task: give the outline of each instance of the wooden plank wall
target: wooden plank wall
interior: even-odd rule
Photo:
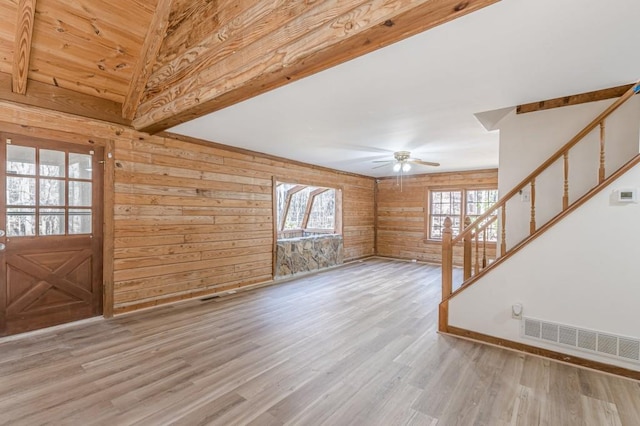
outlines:
[[[339,173],[213,145],[197,144],[169,137],[151,136],[126,127],[8,102],[0,102],[0,125],[4,130],[83,143],[113,143],[115,148],[113,163],[113,214],[114,314],[271,280],[273,234],[272,203],[272,177],[293,182],[338,187],[343,189],[343,208],[345,260],[374,255],[374,231],[377,218],[377,255],[440,263],[440,242],[426,241],[427,190],[433,188],[497,185],[497,170],[432,174],[405,178],[402,193],[392,179],[380,179],[376,196],[374,179]],[[457,251],[454,262],[460,263]]]
[[[167,138],[149,137],[142,140],[121,140],[116,143],[115,184],[115,312],[207,294],[271,280],[273,242],[272,175],[284,180],[343,188],[344,242],[346,260],[373,254],[373,202],[374,180],[306,167],[270,158]]]
[[[374,179],[341,173],[244,152],[140,133],[128,128],[55,112],[0,101],[0,128],[41,137],[52,136],[85,143],[92,138],[104,139],[115,144],[113,163],[114,171],[114,310],[115,314],[271,280],[273,236],[272,201],[272,177],[295,182],[343,188],[343,228],[345,260],[374,255]]]
[[[476,186],[492,186],[497,188],[497,169],[461,172],[437,173],[405,177],[403,181],[402,189],[397,185],[396,178],[384,178],[378,180],[377,207],[377,255],[403,259],[413,259],[426,262],[439,264],[441,260],[441,241],[427,241],[428,190],[433,189],[448,189],[464,187],[469,188]],[[455,247],[454,252],[454,264],[461,265],[461,247]],[[495,257],[495,247],[491,247],[490,255]]]

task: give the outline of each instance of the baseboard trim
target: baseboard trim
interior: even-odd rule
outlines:
[[[550,359],[575,366],[609,374],[637,381],[640,381],[640,372],[600,362],[574,356],[525,344],[484,334],[469,330],[451,326],[446,326],[446,331],[440,331],[440,333],[470,340],[481,343],[486,344]]]
[[[0,344],[23,339],[33,338],[43,334],[61,332],[68,329],[82,326],[105,320],[103,316],[100,315],[88,318],[47,327],[29,331],[6,336],[0,337]]]
[[[372,258],[376,258],[386,260],[396,261],[408,263],[414,263],[433,266],[437,266],[440,267],[441,265],[440,263],[420,260],[416,260],[407,258],[388,256],[380,255],[373,255]]]

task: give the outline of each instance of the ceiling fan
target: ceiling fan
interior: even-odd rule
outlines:
[[[434,162],[429,162],[416,158],[412,158],[410,151],[398,151],[394,153],[394,160],[382,160],[372,161],[375,163],[385,163],[378,166],[374,167],[374,169],[386,166],[393,163],[393,171],[403,173],[410,171],[412,163],[417,164],[436,167],[441,164]]]
[[[375,169],[393,164],[393,171],[398,173],[398,182],[400,187],[400,191],[402,191],[403,175],[411,170],[411,164],[417,164],[436,167],[441,164],[434,162],[429,162],[416,158],[412,158],[410,151],[398,151],[394,153],[394,160],[377,160],[372,162],[377,163],[384,163],[373,168]]]

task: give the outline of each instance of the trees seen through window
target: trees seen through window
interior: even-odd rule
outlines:
[[[288,236],[301,236],[305,233],[338,233],[336,217],[337,190],[332,188],[284,183],[277,183],[276,192],[276,202],[277,210],[276,214],[279,237]],[[300,231],[298,234],[292,231]]]
[[[497,189],[457,189],[453,190],[430,191],[429,204],[429,232],[428,239],[441,240],[444,227],[444,222],[447,217],[450,217],[452,221],[452,233],[454,237],[459,234],[465,217],[470,217],[472,222],[487,211],[498,199],[498,193]],[[487,228],[487,241],[497,241],[497,222],[495,222]],[[479,239],[483,239],[483,234],[481,234]]]

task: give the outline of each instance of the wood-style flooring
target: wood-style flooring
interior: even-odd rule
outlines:
[[[0,425],[168,425],[441,425],[640,425],[640,383],[438,334],[436,330],[440,283],[440,268],[421,264],[372,259],[289,282],[205,301],[192,301],[113,319],[78,325],[0,343]]]

